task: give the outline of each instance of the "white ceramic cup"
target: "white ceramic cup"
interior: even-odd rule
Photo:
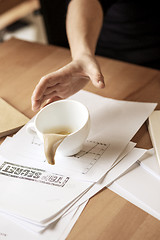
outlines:
[[[70,156],[75,154],[79,152],[82,148],[83,144],[87,137],[89,133],[90,127],[90,118],[88,109],[81,103],[77,101],[71,100],[61,100],[52,103],[48,105],[39,111],[35,118],[34,122],[27,125],[27,132],[32,134],[36,132],[39,137],[44,143],[43,134],[48,133],[50,129],[57,129],[57,133],[59,129],[63,130],[63,128],[67,128],[71,130],[71,133],[65,137],[65,138],[62,142],[57,149],[57,152],[65,156]]]

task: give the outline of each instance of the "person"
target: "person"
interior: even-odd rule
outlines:
[[[38,111],[45,102],[47,104],[57,100],[69,97],[81,89],[90,81],[96,88],[104,88],[105,86],[104,78],[99,65],[96,59],[95,54],[96,54],[144,66],[160,69],[160,16],[157,0],[150,2],[140,0],[71,0],[68,4],[66,19],[66,30],[72,58],[71,62],[55,72],[52,72],[42,77],[32,93],[32,107],[33,111]]]

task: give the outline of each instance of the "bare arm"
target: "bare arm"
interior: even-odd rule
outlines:
[[[32,97],[32,108],[34,111],[39,110],[42,104],[46,101],[47,104],[56,100],[66,98],[77,92],[81,89],[90,81],[98,88],[102,88],[105,86],[103,76],[100,69],[99,65],[96,60],[94,55],[97,41],[102,24],[103,14],[100,3],[96,0],[72,0],[69,5],[67,15],[66,25],[67,33],[71,51],[72,57],[72,62],[55,72],[50,73],[47,75],[41,78],[34,91]]]
[[[72,0],[69,5],[67,14],[66,25],[68,39],[73,59],[79,58],[82,54],[94,55],[98,37],[101,29],[103,18],[103,12],[100,4],[98,0]]]

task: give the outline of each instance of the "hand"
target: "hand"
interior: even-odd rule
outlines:
[[[93,85],[99,88],[103,88],[105,87],[104,80],[103,76],[100,70],[100,68],[94,57],[86,55],[81,58],[82,59],[74,60],[65,66],[64,67],[41,78],[34,91],[32,95],[32,107],[33,111],[39,110],[43,103],[46,101],[46,104],[50,103],[57,100],[66,98],[74,94],[84,87],[88,82],[90,80],[92,81]]]

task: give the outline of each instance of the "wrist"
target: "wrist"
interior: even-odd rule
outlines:
[[[82,46],[84,47],[82,48],[78,48],[77,50],[77,46],[75,50],[71,48],[71,52],[72,60],[75,60],[82,59],[82,58],[87,56],[92,58],[95,57],[94,51],[95,53],[95,51],[90,49],[90,48]]]

